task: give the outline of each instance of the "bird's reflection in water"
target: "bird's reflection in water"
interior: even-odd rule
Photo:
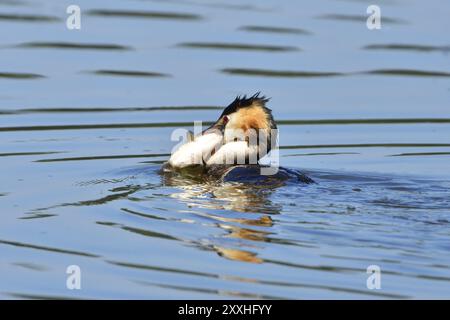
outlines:
[[[300,173],[285,171],[279,175],[260,179],[259,172],[256,177],[254,168],[249,170],[245,169],[238,172],[227,172],[223,170],[205,173],[202,168],[192,168],[182,172],[162,169],[161,173],[163,185],[175,187],[181,191],[175,193],[171,196],[183,202],[190,208],[197,208],[214,210],[214,213],[201,211],[201,215],[217,221],[217,226],[227,232],[224,236],[211,246],[214,251],[222,257],[233,260],[252,263],[264,263],[263,259],[253,250],[242,250],[246,247],[255,248],[263,248],[262,243],[274,241],[271,237],[273,232],[259,229],[271,228],[274,224],[271,215],[279,214],[282,209],[281,205],[271,201],[270,196],[276,189],[286,184],[289,179],[293,179],[297,182],[312,183],[310,179]],[[227,239],[244,240],[238,242],[238,248],[223,247],[222,240]],[[232,217],[223,214],[223,210],[232,212]],[[244,216],[235,217],[236,213],[245,213]],[[259,242],[260,244],[255,247],[254,242]]]
[[[229,259],[234,260],[245,262],[254,263],[263,263],[263,259],[259,258],[255,252],[246,251],[237,249],[233,249],[225,248],[217,246],[214,246],[213,249],[217,252],[219,256]]]

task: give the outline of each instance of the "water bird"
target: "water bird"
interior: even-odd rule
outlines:
[[[270,152],[276,145],[276,134],[277,126],[273,118],[271,109],[265,106],[269,99],[257,93],[249,97],[245,96],[242,97],[238,96],[232,103],[227,106],[214,124],[199,135],[195,137],[190,132],[187,138],[188,142],[183,145],[172,154],[168,162],[169,166],[176,169],[181,169],[193,166],[200,166],[206,168],[221,166],[228,166],[249,164],[253,165],[257,165],[259,160]]]

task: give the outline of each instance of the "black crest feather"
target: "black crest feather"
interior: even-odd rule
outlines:
[[[237,96],[233,102],[225,108],[221,116],[227,115],[235,112],[239,109],[249,107],[255,103],[260,103],[264,108],[266,103],[271,99],[259,94],[261,93],[257,91],[254,95],[247,97],[247,95],[242,96]]]

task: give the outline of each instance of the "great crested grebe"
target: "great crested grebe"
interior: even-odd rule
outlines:
[[[210,127],[197,136],[188,135],[188,142],[173,153],[168,162],[171,167],[176,168],[183,168],[191,166],[198,165],[208,168],[217,165],[258,164],[259,159],[265,156],[274,146],[276,142],[276,131],[277,127],[271,113],[271,110],[264,105],[270,100],[257,93],[250,97],[238,97],[229,105],[224,110],[217,121]]]

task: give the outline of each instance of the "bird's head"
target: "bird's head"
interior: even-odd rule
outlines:
[[[209,128],[202,133],[205,134],[218,130],[224,135],[224,143],[242,139],[238,139],[235,137],[244,135],[244,139],[248,140],[249,135],[263,132],[270,140],[271,129],[278,129],[272,115],[271,109],[267,108],[266,105],[269,99],[257,93],[250,97],[244,96],[242,97],[238,96],[231,104],[226,107],[216,122]]]

